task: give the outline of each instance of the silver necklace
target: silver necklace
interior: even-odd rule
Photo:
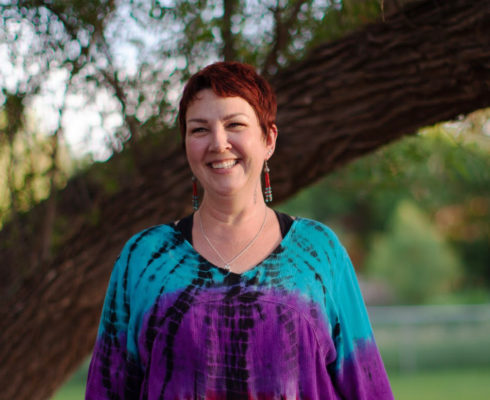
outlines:
[[[231,270],[231,264],[248,250],[255,242],[259,236],[263,229],[266,221],[267,212],[267,208],[265,208],[264,218],[263,219],[262,224],[260,228],[256,234],[246,246],[237,254],[233,257],[227,262],[222,256],[219,251],[215,248],[205,233],[202,222],[201,216],[199,211],[199,217],[200,229],[203,236],[211,248],[218,256],[224,264],[223,268],[229,271]]]

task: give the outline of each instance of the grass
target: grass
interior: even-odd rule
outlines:
[[[471,369],[430,370],[404,374],[390,374],[390,379],[395,398],[398,400],[449,400],[472,399],[490,399],[490,367]],[[86,370],[77,372],[55,395],[51,400],[79,400],[83,399],[84,394]]]
[[[430,371],[425,371],[407,374],[397,374],[390,377],[395,400],[449,400],[472,399],[490,399],[490,367],[486,368],[454,370]]]
[[[80,400],[84,399],[84,392],[85,386],[80,384],[74,384],[69,381],[61,388],[58,391],[52,399],[53,400]]]

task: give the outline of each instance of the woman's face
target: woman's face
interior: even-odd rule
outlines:
[[[210,89],[206,89],[199,92],[196,98],[188,107],[186,117],[186,134],[185,138],[187,159],[194,174],[201,184],[206,192],[224,196],[251,193],[260,185],[260,176],[264,162],[273,152],[277,135],[275,125],[265,138],[254,110],[247,101],[240,97],[219,97]]]

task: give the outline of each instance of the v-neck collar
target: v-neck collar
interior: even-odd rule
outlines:
[[[267,263],[267,261],[276,256],[280,249],[287,247],[287,243],[291,240],[291,238],[294,233],[297,224],[299,220],[298,218],[294,218],[292,222],[291,226],[287,233],[280,242],[266,257],[256,264],[248,269],[244,271],[239,273],[227,270],[214,264],[203,256],[194,248],[193,244],[188,241],[182,233],[182,232],[177,229],[175,225],[171,225],[175,231],[183,237],[184,245],[188,247],[190,251],[196,255],[199,259],[207,264],[211,267],[217,270],[225,275],[236,276],[244,276],[257,271],[262,265]]]

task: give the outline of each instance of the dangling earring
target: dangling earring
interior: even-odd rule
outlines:
[[[197,189],[197,180],[194,175],[193,177],[192,175],[192,184],[193,190],[192,203],[194,211],[197,211],[199,206],[198,192]]]
[[[273,199],[272,194],[272,189],[271,187],[269,174],[270,170],[268,166],[267,160],[265,160],[264,171],[265,190],[264,191],[265,201],[266,203],[270,203]]]

